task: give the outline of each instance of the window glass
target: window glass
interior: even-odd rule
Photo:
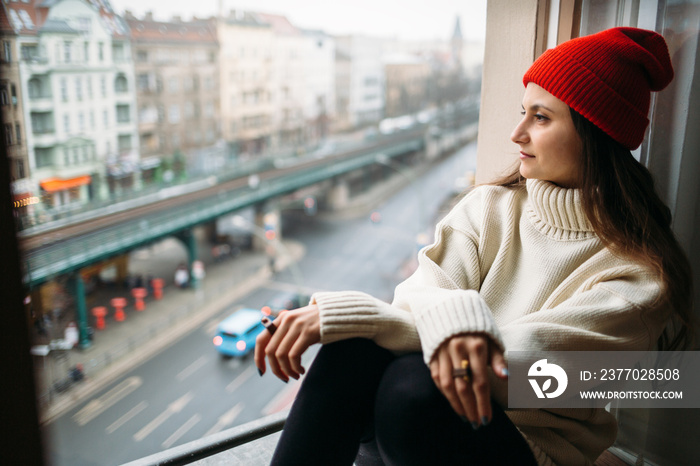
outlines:
[[[0,105],[13,104],[12,82],[23,110],[1,107],[15,118],[3,123],[14,159],[23,162],[27,191],[15,184],[12,192],[31,195],[32,202],[15,212],[23,241],[33,242],[22,261],[28,277],[26,308],[38,377],[38,402],[46,428],[48,462],[57,465],[124,463],[281,411],[293,397],[294,383],[287,385],[256,375],[251,358],[220,360],[212,341],[217,323],[241,306],[258,310],[293,290],[301,307],[315,290],[360,288],[388,302],[395,286],[411,272],[417,252],[445,210],[474,166],[486,0],[428,8],[416,1],[395,11],[416,10],[419,16],[382,17],[380,27],[350,36],[324,18],[296,24],[292,12],[304,10],[292,0],[278,16],[234,10],[228,23],[210,20],[217,12],[197,13],[196,8],[209,2],[188,2],[188,12],[174,2],[160,2],[152,15],[140,10],[150,2],[134,0],[79,2],[29,2],[21,6],[37,24],[30,34],[18,32],[21,61],[0,93]],[[396,79],[387,79],[383,55],[398,57]],[[387,89],[402,89],[403,100],[390,108],[386,103]],[[248,348],[263,326],[256,324],[245,336]],[[360,31],[371,23],[364,12],[354,22]],[[105,374],[120,370],[129,361],[129,370],[110,381]],[[11,42],[0,45],[3,60],[11,58]],[[389,22],[405,32],[387,34]],[[436,12],[435,26],[425,21]],[[345,1],[347,12],[359,9]]]

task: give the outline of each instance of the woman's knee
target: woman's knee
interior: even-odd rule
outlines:
[[[390,429],[394,434],[403,434],[410,438],[413,431],[423,431],[426,424],[437,415],[444,414],[446,407],[450,412],[449,405],[431,379],[429,370],[422,360],[422,355],[407,355],[396,359],[387,367],[379,386],[375,406],[376,423],[378,430]]]

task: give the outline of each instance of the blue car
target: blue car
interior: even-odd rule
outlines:
[[[244,357],[254,349],[257,335],[265,328],[261,322],[263,315],[259,310],[244,308],[235,312],[226,318],[218,325],[216,335],[213,340],[215,347],[223,358],[238,357]]]

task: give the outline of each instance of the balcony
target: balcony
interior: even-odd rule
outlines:
[[[30,111],[49,112],[53,110],[53,99],[51,95],[39,95],[31,97],[26,102]]]
[[[209,466],[233,464],[260,465],[268,464],[276,446],[279,437],[279,433],[283,428],[288,412],[284,411],[260,419],[156,454],[128,463],[123,466],[144,466],[156,464],[169,464],[174,465],[189,464],[197,461],[202,466]]]
[[[57,144],[57,139],[54,128],[43,128],[41,129],[33,131],[34,141],[34,146],[47,147]]]
[[[29,56],[22,58],[20,64],[27,68],[28,73],[37,73],[42,74],[48,72],[50,67],[49,62],[49,58],[42,56]]]

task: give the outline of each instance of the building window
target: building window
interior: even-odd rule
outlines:
[[[104,110],[103,113],[103,119],[104,127],[107,128],[109,127],[109,112],[108,110]]]
[[[178,78],[176,77],[172,77],[168,79],[168,88],[170,93],[177,93],[179,87],[178,82]]]
[[[130,119],[130,112],[129,105],[118,105],[116,106],[117,116],[117,122],[120,123],[129,123]]]
[[[21,145],[22,141],[22,136],[21,125],[18,123],[16,123],[15,126],[16,143]]]
[[[137,62],[142,63],[146,63],[148,60],[148,55],[147,51],[139,50],[138,52],[137,50],[136,58]]]
[[[80,77],[76,77],[75,81],[76,95],[77,100],[80,101],[82,100],[82,78]]]
[[[89,116],[90,126],[91,130],[95,130],[95,118],[94,111],[91,110],[89,114]]]
[[[25,166],[24,161],[22,160],[16,160],[16,167],[17,179],[22,179],[26,177]]]
[[[132,148],[132,139],[131,135],[119,135],[118,138],[118,144],[119,152],[124,153],[122,152],[130,151]]]
[[[18,102],[17,97],[17,93],[16,86],[15,84],[11,84],[11,93],[12,105],[15,106],[16,106]]]
[[[0,105],[5,106],[5,105],[9,105],[10,102],[8,93],[6,85],[2,85],[2,87],[0,87]]]
[[[64,125],[64,129],[65,133],[69,134],[70,132],[70,116],[68,115],[64,115],[63,120]]]
[[[92,77],[91,76],[87,76],[86,78],[87,92],[88,99],[92,99],[93,95],[92,81]]]
[[[72,44],[70,41],[66,41],[63,43],[64,53],[64,62],[67,63],[71,63],[71,52]]]
[[[168,121],[171,123],[179,123],[180,121],[180,112],[179,105],[175,104],[171,105],[170,105],[168,113]]]
[[[11,124],[5,124],[5,142],[7,146],[12,145],[13,143],[12,139],[13,133]]]
[[[31,61],[38,58],[39,56],[38,50],[38,46],[34,44],[25,44],[21,46],[21,53],[23,61]]]
[[[68,100],[68,90],[67,79],[65,78],[61,78],[60,83],[61,93],[61,97],[63,102],[67,102]]]
[[[106,78],[107,77],[103,76],[101,78],[101,89],[102,97],[107,97],[107,87]]]
[[[81,111],[78,115],[78,127],[80,132],[84,132],[85,130],[85,120],[84,115]]]
[[[89,44],[88,42],[84,42],[83,47],[83,57],[85,62],[89,62]]]
[[[127,80],[125,76],[120,74],[116,77],[115,82],[115,92],[120,93],[124,93],[128,92],[128,84]]]
[[[36,164],[37,168],[41,168],[53,166],[54,162],[53,157],[53,148],[35,148]]]
[[[8,41],[3,41],[3,51],[4,57],[3,57],[5,62],[12,62],[11,43]]]
[[[100,42],[99,44],[98,42],[98,58],[100,62],[104,61],[104,43]]]

